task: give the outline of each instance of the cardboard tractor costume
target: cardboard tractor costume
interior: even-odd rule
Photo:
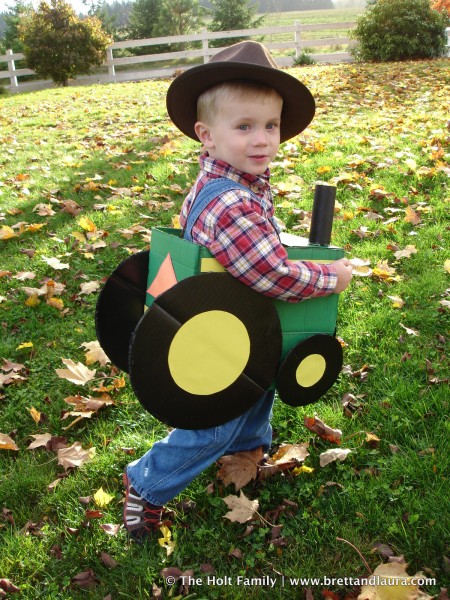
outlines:
[[[99,296],[96,313],[97,336],[103,349],[114,364],[129,373],[134,392],[145,409],[170,426],[199,430],[222,424],[244,413],[270,388],[276,387],[281,400],[292,406],[300,406],[317,401],[336,380],[342,365],[342,349],[335,337],[338,298],[336,294],[295,303],[274,300],[249,288],[227,273],[205,248],[188,241],[192,221],[183,234],[180,230],[153,228],[150,252],[138,253],[121,264],[107,280]],[[166,103],[169,116],[180,131],[198,141],[194,125],[197,119],[197,99],[202,92],[226,81],[248,81],[276,90],[283,100],[280,128],[280,142],[286,141],[304,130],[314,117],[315,102],[310,90],[296,78],[279,69],[268,51],[260,43],[249,40],[230,46],[215,53],[208,63],[190,68],[174,79],[168,89]],[[324,262],[331,262],[343,257],[343,250],[329,245],[334,205],[335,188],[320,185],[316,190],[309,241],[302,238],[283,239],[290,259]],[[202,209],[199,192],[188,218],[188,225]]]
[[[201,429],[219,425],[241,415],[255,403],[267,389],[275,387],[281,400],[294,407],[316,402],[338,378],[342,365],[342,347],[335,337],[338,300],[337,294],[292,303],[269,298],[244,285],[227,273],[206,248],[183,238],[180,229],[154,228],[152,232],[151,250],[137,253],[119,265],[106,282],[99,296],[96,313],[97,336],[103,349],[114,364],[129,374],[134,392],[144,408],[161,421],[173,427]],[[334,204],[335,187],[317,185],[312,216],[310,240],[287,234],[280,236],[290,259],[329,263],[343,257],[343,249],[329,245]]]

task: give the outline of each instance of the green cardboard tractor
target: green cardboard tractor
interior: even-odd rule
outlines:
[[[152,230],[150,251],[137,253],[119,265],[106,282],[99,296],[96,313],[97,336],[103,349],[114,364],[129,374],[133,390],[144,408],[161,421],[173,427],[200,429],[216,426],[240,415],[250,408],[268,388],[275,387],[281,400],[292,406],[302,406],[317,401],[337,379],[342,366],[342,347],[335,337],[338,302],[337,294],[292,303],[272,299],[249,288],[228,274],[205,248],[182,238],[181,229],[156,228]],[[282,233],[280,237],[290,259],[329,263],[343,257],[343,249],[329,245],[335,189],[321,185],[316,191],[309,239]]]

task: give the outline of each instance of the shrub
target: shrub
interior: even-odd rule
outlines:
[[[63,0],[51,0],[51,5],[44,1],[39,6],[37,11],[29,13],[21,22],[19,26],[19,33],[23,46],[28,67],[35,70],[38,75],[45,78],[50,77],[56,84],[67,85],[70,78],[75,77],[79,74],[89,74],[93,66],[100,66],[104,61],[106,48],[112,41],[102,28],[100,20],[95,17],[90,17],[79,19],[70,5]]]
[[[367,9],[357,20],[357,24],[351,35],[359,42],[351,52],[357,59],[368,61],[397,61],[424,58],[433,58],[443,55],[445,48],[445,33],[446,19],[443,14],[431,8],[429,0],[379,0],[369,5]]]
[[[296,57],[295,58],[293,63],[295,67],[296,66],[309,65],[316,64],[316,60],[311,56],[312,50],[308,49],[303,49],[300,54]]]

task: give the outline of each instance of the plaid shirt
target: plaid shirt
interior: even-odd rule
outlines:
[[[211,200],[208,206],[200,215],[192,229],[192,237],[193,241],[206,247],[221,265],[244,284],[268,296],[291,302],[297,302],[308,297],[329,295],[335,287],[337,280],[335,269],[331,265],[318,264],[307,261],[289,261],[286,251],[280,242],[278,233],[272,220],[274,209],[269,180],[269,169],[262,176],[254,176],[235,169],[227,163],[210,158],[206,153],[200,157],[200,172],[191,190],[183,204],[180,216],[180,225],[185,228],[188,213],[195,198],[207,181],[213,178],[224,177],[240,183],[249,188],[248,193],[239,189],[226,192]]]

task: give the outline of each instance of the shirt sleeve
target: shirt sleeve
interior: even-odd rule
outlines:
[[[292,261],[288,259],[287,253],[280,241],[277,233],[269,219],[255,211],[250,200],[241,197],[235,192],[229,192],[209,205],[202,223],[203,234],[198,241],[207,246],[212,255],[235,277],[248,286],[268,296],[290,302],[297,302],[306,298],[322,296],[332,293],[337,283],[336,269],[331,265],[319,264],[308,261]]]

